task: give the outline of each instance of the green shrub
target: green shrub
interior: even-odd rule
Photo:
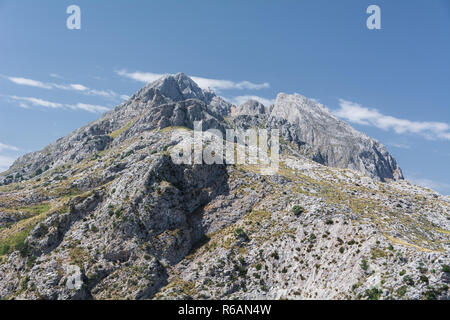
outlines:
[[[377,288],[371,288],[373,289],[368,289],[365,291],[365,295],[368,299],[369,300],[379,300],[380,296],[381,297],[382,292],[383,291]]]
[[[362,261],[360,265],[363,270],[366,271],[369,269],[369,265],[366,259],[362,259]]]
[[[21,283],[21,288],[22,290],[26,290],[28,282],[29,282],[30,278],[29,276],[26,276]]]
[[[291,209],[292,213],[296,216],[300,216],[301,214],[305,212],[304,208],[298,205],[296,205]]]
[[[406,284],[410,286],[414,286],[414,282],[411,276],[409,275],[405,275],[403,278],[403,280]]]
[[[420,281],[427,284],[429,283],[429,280],[427,276],[423,275],[420,276]]]
[[[246,267],[241,265],[242,266],[238,266],[237,268],[238,272],[241,277],[245,277],[247,273],[247,269]]]
[[[270,256],[276,260],[280,259],[279,258],[278,252],[276,251],[274,251]]]
[[[406,287],[405,285],[401,287],[396,290],[396,292],[397,296],[401,298],[406,294],[407,290],[407,285]]]
[[[430,288],[428,290],[424,292],[424,299],[427,300],[436,300],[437,298],[437,293],[434,289]]]
[[[443,264],[442,267],[442,272],[450,273],[450,266],[445,264]]]

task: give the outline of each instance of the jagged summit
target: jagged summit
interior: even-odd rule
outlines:
[[[176,102],[191,99],[197,99],[206,103],[210,103],[215,96],[215,95],[212,91],[200,89],[199,85],[184,73],[178,73],[174,75],[168,74],[157,80],[148,84],[138,92],[137,96],[141,97],[158,90],[161,95]]]
[[[315,101],[297,94],[290,95],[280,92],[273,106],[265,106],[257,101],[251,100],[237,107],[217,96],[214,92],[200,88],[192,79],[183,73],[172,75],[166,75],[142,88],[128,100],[96,121],[79,129],[49,146],[43,151],[25,155],[16,161],[6,175],[0,176],[0,183],[8,183],[30,178],[37,172],[73,161],[79,161],[91,156],[93,152],[98,152],[110,148],[128,138],[149,130],[161,129],[171,126],[182,126],[193,129],[193,121],[204,121],[204,129],[215,128],[223,131],[231,125],[244,128],[261,127],[280,129],[285,141],[295,145],[299,153],[327,166],[353,169],[383,181],[387,179],[402,179],[403,175],[395,160],[380,143],[353,128],[337,118],[325,107]]]

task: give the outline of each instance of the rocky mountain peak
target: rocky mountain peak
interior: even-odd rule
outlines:
[[[174,75],[166,75],[155,81],[150,83],[141,90],[137,95],[140,97],[152,94],[157,90],[163,96],[170,99],[175,102],[191,99],[196,99],[209,104],[215,95],[212,91],[206,90],[202,90],[190,77],[183,73],[178,73]]]
[[[326,107],[316,101],[297,94],[278,93],[275,104],[268,107],[255,100],[250,100],[237,107],[219,97],[212,92],[201,88],[189,77],[183,73],[172,75],[166,75],[142,88],[126,102],[106,114],[98,120],[77,130],[66,137],[62,138],[42,151],[26,155],[17,160],[10,169],[7,175],[0,176],[0,183],[4,184],[23,179],[28,179],[43,168],[56,166],[75,160],[79,161],[91,156],[93,152],[107,149],[128,138],[149,130],[161,129],[172,126],[182,126],[193,129],[193,121],[204,121],[204,130],[210,128],[218,128],[222,130],[230,125],[247,129],[251,127],[279,128],[285,141],[295,144],[300,154],[327,166],[356,170],[382,181],[386,179],[403,179],[402,173],[395,160],[379,142],[354,129],[349,125],[335,117]],[[227,123],[226,117],[232,121]]]
[[[275,104],[269,118],[269,122],[272,127],[279,127],[286,140],[294,143],[305,152],[312,155],[313,160],[329,166],[356,170],[383,181],[387,179],[403,179],[403,175],[395,160],[388,152],[384,146],[377,141],[358,131],[332,114],[329,109],[316,101],[305,97],[299,94],[290,94],[280,93],[277,97]]]
[[[251,99],[246,102],[240,105],[236,108],[235,113],[237,115],[247,115],[254,116],[259,115],[266,114],[268,110],[267,109],[263,104],[255,100]]]

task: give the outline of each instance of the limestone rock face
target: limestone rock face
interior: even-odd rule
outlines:
[[[312,156],[313,160],[331,167],[346,168],[362,172],[374,178],[378,178],[382,181],[387,178],[396,180],[403,179],[402,172],[395,160],[379,142],[354,129],[346,123],[333,116],[329,110],[322,105],[297,94],[291,95],[282,93],[277,96],[276,102],[269,119],[270,126],[280,128],[283,136],[287,141],[294,142],[300,147],[304,144],[312,150]]]
[[[0,299],[353,299],[448,299],[449,265],[450,198],[405,181],[394,160],[380,144],[337,119],[323,106],[298,95],[279,95],[273,108],[251,101],[237,108],[209,91],[202,90],[184,74],[165,77],[146,86],[125,102],[95,121],[60,139],[43,150],[22,156],[0,179]],[[273,175],[263,175],[264,164],[176,163],[172,157],[193,140],[194,121],[203,121],[203,129],[216,129],[222,133],[228,128],[278,128],[282,133],[280,167]],[[208,133],[204,140],[206,146],[225,143],[217,134]],[[246,148],[236,143],[236,148]]]

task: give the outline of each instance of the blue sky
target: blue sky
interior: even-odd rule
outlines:
[[[450,30],[450,2],[446,0],[424,1],[373,1],[354,0],[332,1],[315,0],[205,1],[132,0],[124,1],[0,0],[0,170],[4,170],[13,159],[27,152],[37,150],[100,116],[101,112],[118,104],[158,74],[182,72],[195,77],[204,85],[213,86],[221,96],[237,102],[249,95],[272,101],[278,92],[299,93],[319,101],[355,127],[382,142],[396,158],[408,179],[450,195]],[[381,7],[382,30],[367,30],[366,25],[366,8],[373,3]],[[81,30],[68,30],[66,26],[66,8],[73,3],[81,7]]]

